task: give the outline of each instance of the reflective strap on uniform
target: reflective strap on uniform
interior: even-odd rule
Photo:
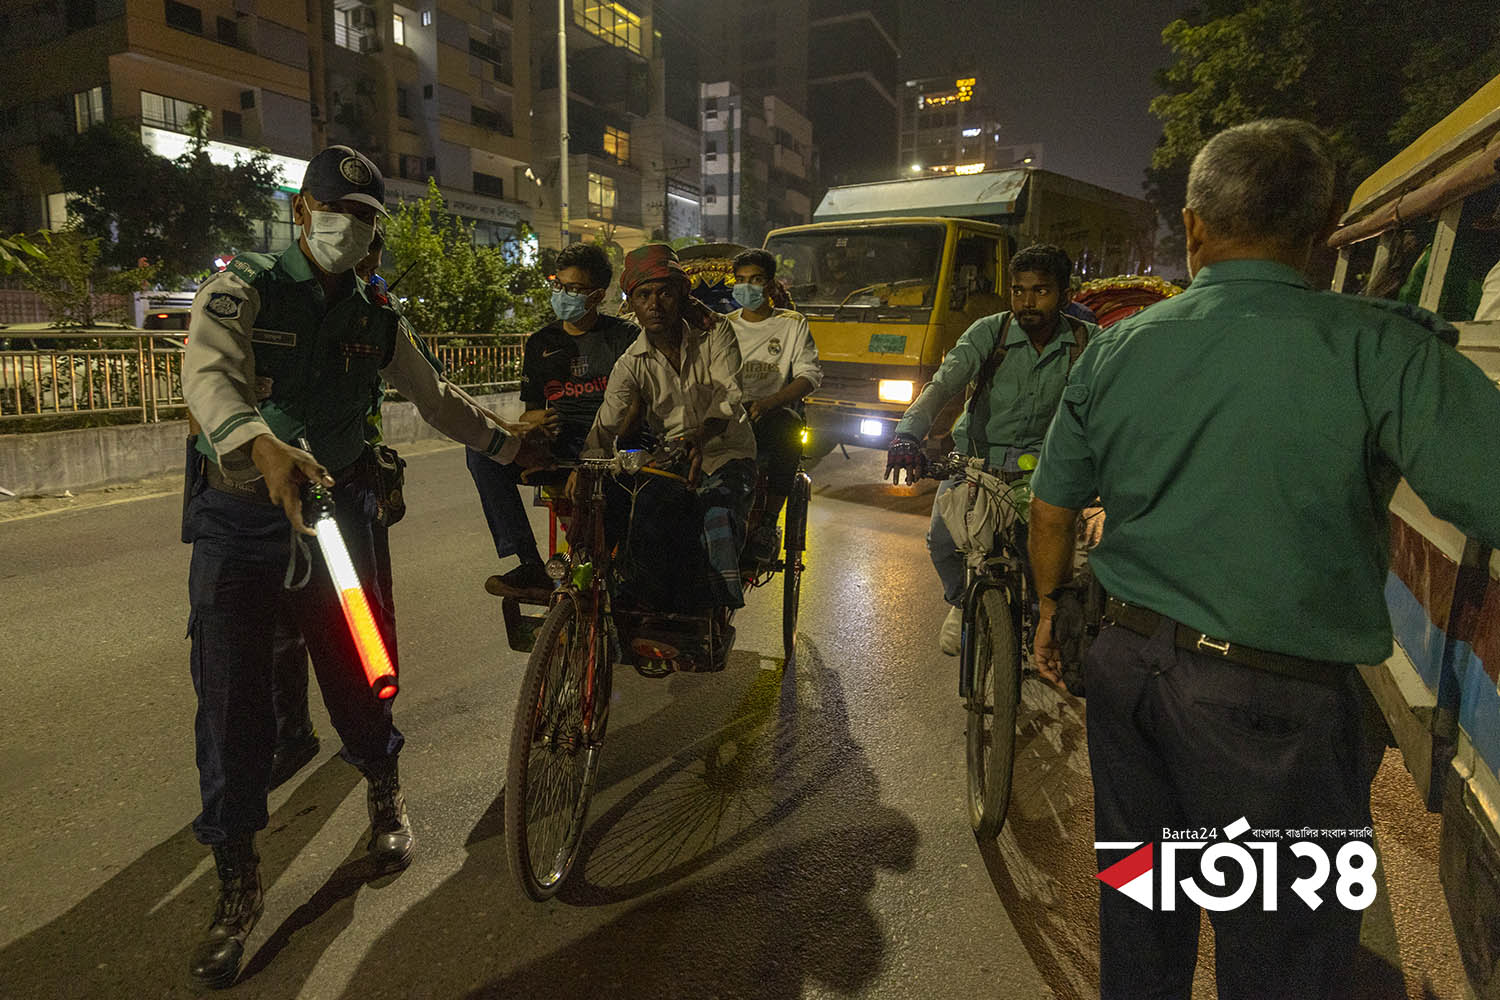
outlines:
[[[209,433],[209,438],[212,443],[217,444],[235,430],[244,424],[259,418],[259,414],[254,411],[246,411],[231,416],[222,423],[216,429]]]
[[[506,436],[501,430],[495,429],[492,438],[484,453],[489,456],[497,455],[503,446],[506,438]]]

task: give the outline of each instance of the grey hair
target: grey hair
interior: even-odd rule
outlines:
[[[1188,179],[1186,205],[1200,217],[1214,235],[1287,247],[1301,247],[1321,236],[1331,218],[1334,205],[1336,174],[1330,143],[1322,131],[1310,123],[1292,119],[1264,119],[1229,128],[1213,137],[1195,156]]]

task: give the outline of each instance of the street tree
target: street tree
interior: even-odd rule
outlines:
[[[271,217],[278,173],[264,152],[256,152],[229,165],[214,163],[207,154],[208,113],[199,107],[190,118],[192,137],[188,149],[174,161],[146,149],[137,130],[120,123],[100,123],[80,133],[52,137],[43,144],[42,157],[59,172],[63,188],[75,196],[69,203],[70,217],[76,217],[83,233],[101,241],[101,264],[112,269],[133,269],[142,259],[158,268],[161,281],[172,283],[210,271],[214,257],[257,247],[260,223]]]
[[[502,246],[476,245],[474,226],[449,213],[436,183],[430,182],[426,196],[403,203],[384,224],[386,233],[386,262],[384,270],[407,318],[421,335],[456,333],[475,338],[533,332],[550,318],[545,271],[537,264],[524,262],[523,243],[527,233]]]
[[[1345,193],[1500,70],[1500,10],[1489,0],[1453,0],[1433,17],[1412,17],[1409,8],[1376,0],[1209,0],[1162,31],[1175,62],[1156,75],[1160,93],[1149,105],[1164,127],[1146,177],[1146,191],[1177,240],[1169,252],[1180,252],[1181,220],[1188,168],[1201,145],[1222,129],[1266,116],[1308,119],[1329,134],[1340,160]]]

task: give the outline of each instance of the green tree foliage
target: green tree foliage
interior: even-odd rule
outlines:
[[[19,234],[8,236],[0,236],[0,276],[16,273],[28,273],[30,269],[28,261],[42,257],[43,253],[30,238]]]
[[[478,338],[533,332],[551,319],[546,273],[540,265],[523,263],[520,243],[482,247],[474,243],[474,227],[449,214],[436,184],[430,181],[426,197],[404,203],[386,222],[386,274],[407,318],[421,335],[457,333]]]
[[[1164,28],[1163,37],[1175,60],[1156,77],[1161,92],[1149,107],[1163,123],[1163,132],[1146,175],[1146,192],[1177,238],[1179,252],[1187,172],[1194,155],[1209,138],[1226,127],[1263,117],[1293,117],[1313,121],[1329,134],[1339,154],[1345,193],[1500,70],[1500,12],[1490,0],[1453,0],[1428,12],[1382,0],[1213,0]]]
[[[199,108],[189,123],[195,132],[188,150],[174,161],[158,155],[143,146],[138,130],[122,123],[98,124],[82,133],[54,137],[43,144],[43,158],[59,172],[64,189],[77,195],[68,207],[85,234],[101,240],[101,261],[106,268],[131,269],[143,258],[157,266],[162,280],[172,282],[208,271],[215,256],[253,248],[259,243],[259,222],[271,217],[278,172],[262,151],[228,166],[213,163],[206,154],[207,112]]]
[[[147,286],[155,277],[154,266],[109,272],[101,266],[101,239],[89,236],[76,225],[59,232],[39,232],[33,239],[33,257],[22,277],[24,285],[42,297],[56,326],[91,326],[101,322],[117,322],[125,320],[124,309],[115,309],[105,313],[96,312],[98,303],[94,296],[99,293],[127,294]]]

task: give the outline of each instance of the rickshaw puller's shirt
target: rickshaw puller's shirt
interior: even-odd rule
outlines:
[[[735,332],[722,318],[710,331],[700,332],[684,322],[681,347],[682,375],[672,368],[665,355],[651,345],[649,335],[643,331],[619,359],[610,374],[605,398],[584,447],[592,453],[607,453],[622,420],[637,401],[644,406],[647,425],[670,440],[698,432],[709,419],[727,420],[726,430],[705,442],[702,470],[709,475],[731,460],[756,457],[755,436],[744,411],[738,375],[741,359]]]

